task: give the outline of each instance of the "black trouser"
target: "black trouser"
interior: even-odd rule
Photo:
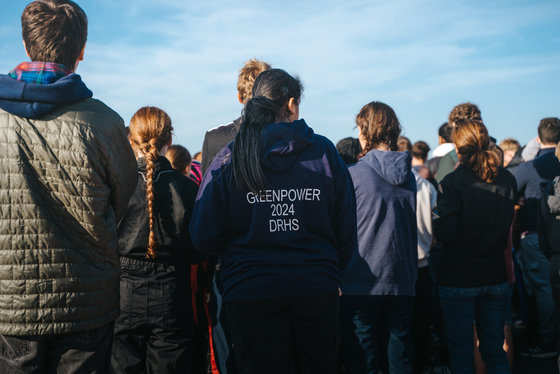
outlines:
[[[121,258],[121,297],[120,301],[121,313],[115,324],[115,334],[111,367],[114,374],[121,373],[188,373],[192,354],[192,338],[194,326],[189,274],[189,268],[178,260],[172,264],[152,261]]]
[[[554,254],[551,260],[550,275],[550,280],[552,291],[553,300],[555,304],[556,308],[557,339],[557,351],[560,352],[560,255]],[[558,366],[560,371],[560,354],[558,357]]]
[[[71,333],[34,336],[0,336],[0,374],[24,373],[29,374],[53,374],[57,373],[74,374],[104,374],[109,371],[111,358],[111,345],[113,338],[113,322],[99,328]]]
[[[418,268],[418,278],[414,288],[416,293],[412,318],[412,326],[411,331],[414,350],[414,365],[416,373],[422,373],[428,371],[429,359],[430,335],[431,303],[432,282],[429,267]]]
[[[277,298],[265,300],[229,302],[225,304],[229,319],[233,340],[233,349],[236,355],[239,372],[243,374],[256,373],[278,374],[293,373],[301,373],[334,374],[336,370],[336,363],[340,341],[339,302],[338,290],[325,295],[314,296]]]

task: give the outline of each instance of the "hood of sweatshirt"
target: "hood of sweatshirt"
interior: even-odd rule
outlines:
[[[55,109],[58,105],[80,101],[89,98],[93,96],[92,91],[88,89],[78,74],[71,74],[63,77],[51,84],[41,85],[19,81],[7,75],[0,75],[0,108],[9,113],[19,117],[33,119],[39,118]]]
[[[411,172],[411,164],[412,158],[408,152],[383,151],[375,150],[370,151],[363,157],[359,160],[364,162],[377,172],[381,177],[389,183],[396,186],[401,185],[406,182],[409,177],[413,175]]]
[[[560,215],[560,176],[558,176],[545,188],[546,200],[550,210],[550,213],[554,215]]]
[[[295,161],[298,153],[299,152],[314,142],[314,131],[307,125],[303,119],[299,119],[290,123],[283,122],[270,124],[263,130],[262,137],[264,143],[262,151],[261,164],[268,169],[280,173],[287,172]]]

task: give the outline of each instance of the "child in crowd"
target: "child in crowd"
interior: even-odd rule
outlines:
[[[182,373],[190,368],[194,323],[190,292],[190,273],[188,265],[202,259],[191,243],[188,228],[198,188],[193,181],[172,169],[171,165],[164,156],[171,143],[173,128],[169,117],[163,110],[153,107],[144,107],[137,111],[131,119],[129,139],[138,158],[138,184],[118,228],[118,244],[121,266],[120,292],[121,296],[120,303],[121,313],[115,324],[112,364],[112,373]]]
[[[196,185],[200,185],[202,178],[200,170],[200,163],[192,158],[190,152],[184,147],[180,145],[172,145],[168,147],[165,157],[171,162],[174,169],[186,176],[190,178],[198,184]]]
[[[214,351],[211,346],[209,337],[211,333],[211,324],[208,305],[206,296],[211,286],[211,277],[208,271],[208,261],[206,260],[200,264],[191,265],[191,286],[194,316],[196,327],[194,339],[193,360],[191,368],[194,373],[199,373],[206,372],[209,365],[212,371],[217,372],[217,368],[215,362]],[[184,147],[180,145],[172,145],[167,148],[165,156],[170,162],[174,169],[184,175],[189,177],[200,185],[201,178],[193,171],[193,167],[198,162],[192,159],[189,151]]]

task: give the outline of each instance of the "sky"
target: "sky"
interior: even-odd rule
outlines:
[[[158,106],[169,114],[173,123],[176,143],[184,145],[193,153],[201,150],[205,131],[238,118],[243,108],[236,98],[237,73],[246,60],[256,57],[301,78],[306,86],[299,114],[315,132],[326,136],[335,143],[348,136],[357,137],[355,117],[363,106],[372,101],[382,101],[394,109],[408,138],[413,142],[423,139],[434,149],[438,144],[437,131],[455,105],[468,101],[478,105],[490,134],[499,141],[511,136],[523,144],[537,135],[537,126],[542,118],[560,116],[560,1],[519,0],[469,1],[441,0],[339,1],[324,0],[293,1],[245,0],[241,1],[119,0],[77,0],[89,19],[88,39],[84,59],[76,71],[98,98],[119,113],[127,125],[136,110],[145,105]],[[22,45],[20,16],[28,1],[4,1],[0,15],[0,74],[6,74],[21,62],[29,60]]]

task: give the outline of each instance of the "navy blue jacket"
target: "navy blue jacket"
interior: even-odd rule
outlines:
[[[358,247],[354,251],[351,258],[342,275],[342,295],[414,295],[418,264],[417,240],[416,203],[416,179],[411,171],[411,156],[406,152],[399,152],[372,150],[360,159],[358,163],[350,166],[349,170],[354,184],[357,202],[358,228]]]
[[[356,244],[356,204],[353,186],[347,169],[332,143],[323,136],[316,135],[302,119],[289,123],[270,124],[263,131],[262,164],[267,188],[259,193],[241,193],[236,186],[231,167],[231,153],[235,142],[228,144],[216,157],[204,177],[197,198],[190,226],[191,238],[196,248],[207,254],[219,254],[222,268],[221,279],[224,286],[224,301],[255,300],[279,297],[320,295],[335,291],[340,284],[339,274]]]
[[[560,175],[560,163],[554,154],[555,148],[540,149],[538,157],[533,160],[520,164],[515,171],[515,177],[517,184],[519,195],[525,197],[524,203],[519,212],[519,228],[523,231],[537,231],[537,222],[539,202],[545,188],[555,177]]]
[[[51,84],[43,85],[34,84],[16,80],[7,75],[0,75],[0,109],[19,117],[34,119],[38,118],[50,112],[59,105],[69,103],[80,101],[92,97],[93,95],[83,82],[78,74],[71,74],[57,80],[57,81]]]

